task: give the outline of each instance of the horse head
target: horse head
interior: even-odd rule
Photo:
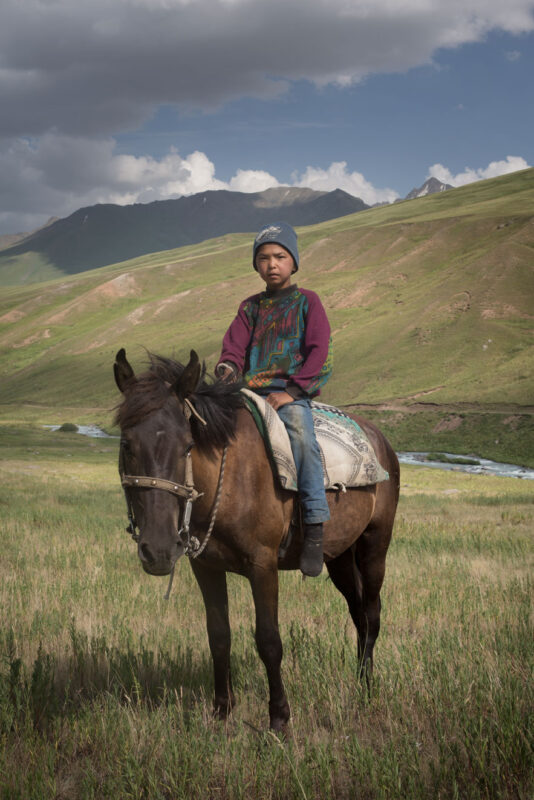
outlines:
[[[121,432],[119,468],[129,511],[131,532],[138,545],[138,554],[144,570],[151,575],[166,575],[171,572],[176,561],[184,553],[184,544],[180,536],[180,529],[187,506],[196,495],[192,482],[191,469],[191,450],[194,444],[186,410],[187,397],[195,391],[200,379],[201,367],[198,356],[192,349],[189,363],[171,383],[154,369],[137,377],[127,360],[125,350],[121,349],[117,354],[114,366],[115,381],[123,397],[116,416]]]

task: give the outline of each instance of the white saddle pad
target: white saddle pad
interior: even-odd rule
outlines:
[[[379,463],[367,436],[356,422],[335,407],[312,401],[311,405],[315,431],[321,454],[325,488],[334,490],[367,485],[387,480],[389,476]],[[253,402],[264,421],[269,437],[272,452],[282,487],[297,492],[297,475],[287,431],[277,412],[269,405],[263,397],[247,389],[242,389],[243,393]]]

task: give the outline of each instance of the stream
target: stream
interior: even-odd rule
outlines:
[[[478,457],[463,456],[479,463],[476,464],[462,464],[428,460],[428,453],[422,452],[397,452],[400,463],[416,465],[453,471],[459,471],[474,474],[496,475],[502,477],[509,477],[534,480],[534,469],[506,463],[501,463]],[[94,438],[120,438],[107,433],[95,425],[77,425],[77,433]],[[442,453],[446,458],[453,459],[463,458],[456,454]],[[44,427],[57,432],[61,425],[48,425]]]
[[[470,464],[448,463],[440,461],[432,461],[428,460],[428,453],[420,452],[398,452],[399,463],[412,464],[433,468],[477,474],[493,475],[503,477],[510,477],[534,480],[534,469],[511,464],[496,462],[476,456],[475,457],[465,456],[466,459],[479,462],[476,464]],[[458,459],[463,457],[456,454],[442,453],[441,455],[451,459]]]

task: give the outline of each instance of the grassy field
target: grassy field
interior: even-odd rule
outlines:
[[[180,561],[170,601],[163,600],[167,580],[144,575],[125,527],[124,504],[116,474],[116,442],[40,430],[34,426],[2,426],[0,505],[2,524],[0,664],[0,796],[6,800],[103,798],[373,798],[492,798],[526,800],[533,794],[532,581],[534,486],[531,482],[404,467],[401,476],[401,501],[383,594],[382,631],[376,649],[376,681],[369,701],[356,682],[356,640],[343,601],[324,575],[304,582],[296,572],[281,575],[280,624],[285,651],[283,672],[293,712],[289,741],[283,742],[267,731],[267,681],[254,646],[252,602],[247,582],[235,576],[230,580],[234,681],[239,704],[227,726],[211,719],[212,680],[202,602],[186,560]]]

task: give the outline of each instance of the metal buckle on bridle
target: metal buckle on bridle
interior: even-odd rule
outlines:
[[[184,554],[191,557],[200,547],[200,542],[197,537],[190,535],[190,523],[194,499],[192,493],[186,498],[186,502],[182,518],[182,524],[178,532],[178,537],[184,548]]]

